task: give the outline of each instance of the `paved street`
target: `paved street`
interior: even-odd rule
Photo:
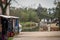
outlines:
[[[21,32],[19,35],[15,36],[13,40],[60,40],[60,32]]]

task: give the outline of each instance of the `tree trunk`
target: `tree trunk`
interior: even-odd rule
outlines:
[[[41,19],[38,23],[39,31],[40,29],[40,23]]]
[[[7,31],[6,34],[2,34],[2,40],[8,40],[7,35]],[[2,8],[1,11],[2,9],[2,15],[6,15],[6,8]]]
[[[6,9],[7,8],[3,9],[5,8],[2,8],[2,15],[6,15]]]

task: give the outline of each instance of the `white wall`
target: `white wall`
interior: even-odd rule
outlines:
[[[9,4],[6,11],[6,15],[9,15],[10,12],[10,8]]]
[[[0,8],[0,16],[2,14],[1,7]]]

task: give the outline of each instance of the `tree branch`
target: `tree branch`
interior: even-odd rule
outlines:
[[[9,4],[11,1],[13,0],[9,0]]]
[[[0,0],[0,7],[3,8],[2,1],[3,0]]]
[[[6,3],[4,9],[7,8],[8,4],[9,5],[12,0],[8,0],[10,1],[6,0]]]

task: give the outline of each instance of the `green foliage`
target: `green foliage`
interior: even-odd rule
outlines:
[[[22,31],[36,31],[40,28],[36,27],[36,26],[35,22],[21,22],[22,27]]]
[[[13,38],[11,37],[9,37],[8,40],[13,40]]]
[[[10,11],[10,15],[18,16],[21,23],[22,22],[29,22],[30,21],[35,22],[39,22],[41,20],[39,19],[48,18],[54,18],[54,15],[56,14],[51,13],[53,14],[48,14],[48,12],[46,8],[45,8],[40,7],[36,9],[28,8],[18,8],[20,9],[16,8],[11,8]]]
[[[35,22],[25,22],[24,26],[22,23],[23,26],[28,27],[36,26]]]
[[[35,27],[35,28],[24,29],[21,31],[26,32],[24,31],[28,32],[39,31],[39,27]]]
[[[49,17],[48,14],[47,9],[45,8],[40,7],[42,6],[38,6],[37,10],[37,14],[39,18],[40,19],[41,19]]]
[[[19,21],[20,20],[22,22],[26,22],[31,21],[38,22],[39,20],[38,16],[37,15],[37,14],[34,9],[28,9],[28,11],[25,7],[25,9],[19,8],[21,9],[14,9],[12,8],[10,12],[10,15],[12,15],[20,17]]]

